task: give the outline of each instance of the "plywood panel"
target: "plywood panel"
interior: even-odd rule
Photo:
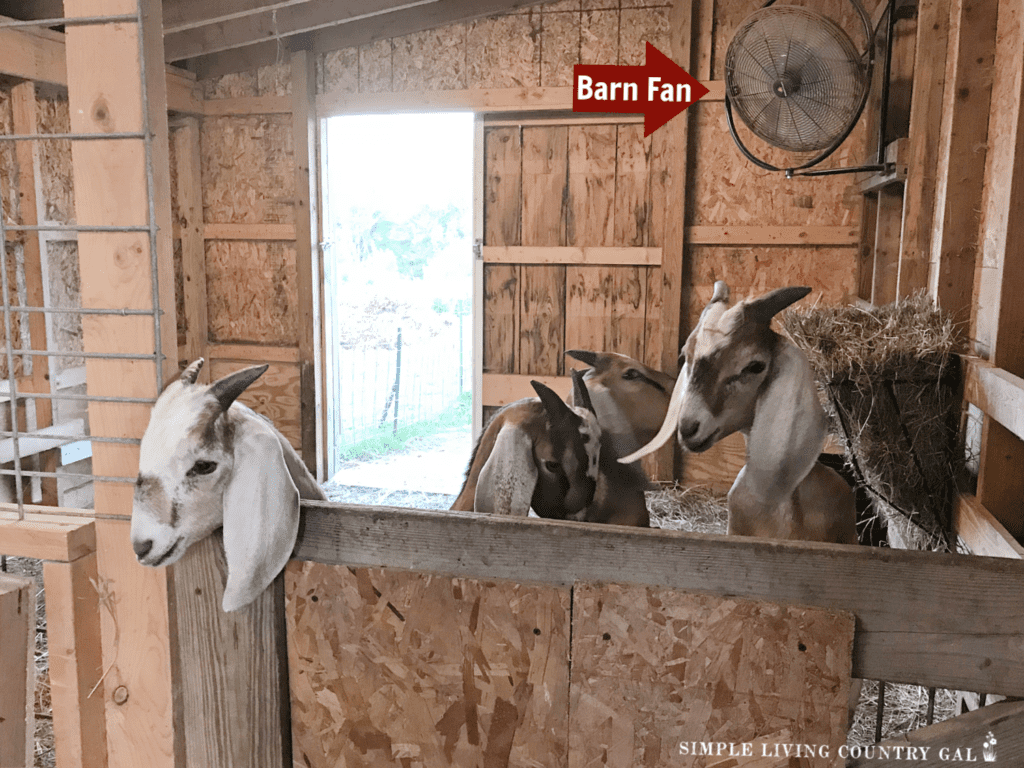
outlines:
[[[318,93],[332,92],[341,93],[358,93],[358,75],[359,53],[357,48],[350,47],[329,52],[318,57],[318,66],[317,87]]]
[[[646,60],[646,41],[650,43],[663,52],[669,50],[669,31],[668,8],[664,7],[650,8],[623,8],[620,13],[619,34],[619,46],[618,65],[642,66]]]
[[[569,590],[339,566],[293,562],[286,568],[286,612],[288,628],[294,759],[296,766],[396,766],[564,766],[567,749]]]
[[[614,216],[616,185],[616,125],[597,125],[593,126],[569,126],[568,131],[568,196],[566,216],[566,244],[584,246],[610,246],[614,244]]]
[[[848,613],[682,593],[656,587],[582,584],[574,588],[570,717],[570,768],[596,765],[649,767],[705,764],[681,753],[681,746],[704,742],[752,743],[751,753],[762,756],[761,743],[772,751],[776,744],[829,745],[832,757],[845,741],[846,712],[855,619]],[[835,765],[834,758],[802,755],[798,764],[814,768]],[[795,764],[785,755],[756,765],[784,767]]]
[[[521,244],[522,228],[522,167],[523,163],[521,133],[518,128],[494,128],[485,133],[485,160],[484,243],[489,246],[508,246]]]
[[[482,370],[486,373],[516,373],[519,348],[520,267],[511,265],[484,265],[484,278],[483,363]]]
[[[240,396],[239,401],[272,421],[274,425],[297,450],[301,447],[300,370],[298,365],[285,363],[269,363],[269,369]],[[214,359],[210,363],[210,380],[216,380],[234,371],[260,363],[259,361],[249,362],[226,361]]]
[[[466,88],[466,44],[467,28],[465,24],[454,24],[393,39],[393,85],[395,91],[433,91]]]
[[[616,148],[616,163],[613,242],[617,245],[638,247],[648,245],[652,201],[649,197],[648,178],[648,162],[651,139],[644,139],[642,125],[621,125],[617,127]]]
[[[565,348],[613,351],[643,360],[645,353],[645,321],[647,305],[647,268],[635,267],[566,267]]]
[[[527,127],[522,130],[522,245],[533,246],[555,246],[566,245],[566,210],[569,128],[562,126],[546,126],[542,127]]]
[[[471,22],[467,26],[467,88],[493,88],[528,87],[540,85],[540,60],[541,14],[535,10],[525,14],[514,14],[494,17]]]
[[[584,8],[581,19],[580,64],[612,64],[618,61],[618,46],[619,14],[615,3],[598,3],[599,9],[592,10],[590,2]]]
[[[571,86],[573,82],[573,67],[580,62],[581,15],[576,11],[548,12],[552,5],[547,5],[542,8],[543,29],[541,59],[541,86]]]
[[[67,140],[47,140],[38,142],[39,174],[40,192],[43,202],[45,219],[63,223],[74,222],[74,191],[71,175],[71,142]],[[70,120],[67,97],[50,89],[40,89],[37,96],[37,130],[42,133],[70,133]]]
[[[202,121],[201,140],[204,221],[212,223],[292,223],[295,175],[291,115],[268,115],[263,116],[206,118]]]
[[[390,92],[392,88],[392,47],[391,40],[381,40],[374,43],[359,47],[359,93],[371,93]]]
[[[566,267],[562,266],[520,266],[521,282],[519,312],[520,334],[518,372],[524,374],[561,375],[564,371],[565,309],[566,285]]]
[[[217,342],[250,341],[265,343],[294,345],[298,343],[296,267],[294,245],[281,242],[214,241],[206,244],[206,270],[210,340]]]

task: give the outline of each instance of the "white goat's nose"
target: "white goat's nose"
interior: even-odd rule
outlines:
[[[151,551],[153,545],[153,541],[149,539],[133,541],[133,549],[137,557],[141,559]]]
[[[693,419],[681,420],[678,426],[678,432],[679,436],[682,440],[686,440],[694,436],[698,431],[700,427],[700,423],[699,420]]]

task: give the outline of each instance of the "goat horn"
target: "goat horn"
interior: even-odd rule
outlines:
[[[587,350],[569,350],[564,353],[579,361],[591,366],[596,366],[598,355],[596,352]]]
[[[778,313],[792,304],[808,295],[812,289],[805,286],[789,287],[777,289],[747,303],[745,311],[746,316],[756,322],[767,324]]]
[[[728,302],[730,294],[729,288],[726,282],[722,280],[719,280],[714,283],[714,288],[713,295],[710,302],[717,302],[721,301]]]
[[[656,436],[646,445],[629,455],[619,459],[619,463],[630,464],[654,452],[663,446],[675,433],[686,383],[681,374],[675,384],[667,411],[661,427]]]
[[[265,364],[240,370],[221,379],[211,385],[209,392],[218,402],[225,412],[242,392],[267,370],[269,365]]]
[[[553,422],[563,422],[568,415],[572,413],[570,409],[555,392],[545,385],[535,380],[531,380],[531,384],[542,402],[550,420]]]
[[[582,373],[572,368],[571,373],[573,381],[573,403],[577,406],[584,407],[596,416],[596,412],[592,402]]]
[[[196,381],[204,363],[204,358],[198,358],[185,368],[180,377],[180,381],[184,384],[195,384]]]

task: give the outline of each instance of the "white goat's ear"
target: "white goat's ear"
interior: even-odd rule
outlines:
[[[474,501],[474,511],[485,513],[526,517],[529,513],[533,493],[538,477],[538,471],[533,458],[533,444],[528,434],[517,426],[506,425],[499,431],[490,455],[481,470],[477,484]]]
[[[225,412],[244,390],[269,368],[268,364],[243,369],[230,374],[213,383],[210,387],[209,394],[215,398]]]
[[[238,610],[252,601],[269,585],[285,566],[293,550],[299,526],[299,493],[287,469],[283,451],[277,436],[269,429],[255,420],[246,420],[237,425],[235,432],[233,473],[223,496],[223,534],[228,570],[228,576],[222,603],[224,611]]]
[[[179,380],[184,384],[195,384],[204,363],[204,358],[200,357],[187,366],[182,373]]]

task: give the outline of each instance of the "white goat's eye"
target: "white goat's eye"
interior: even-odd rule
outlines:
[[[561,465],[555,461],[545,460],[544,463],[545,468],[550,472],[554,473],[561,470]]]
[[[187,471],[186,476],[190,477],[200,475],[206,475],[212,473],[217,467],[217,463],[210,461],[200,460],[195,462],[191,468]]]
[[[750,374],[758,374],[764,371],[766,367],[765,363],[761,361],[753,361],[743,368],[743,373]]]

